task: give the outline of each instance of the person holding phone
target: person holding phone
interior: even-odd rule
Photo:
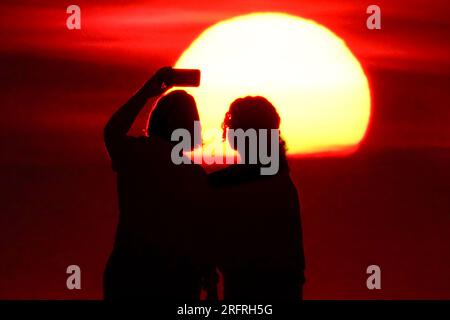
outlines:
[[[200,137],[202,133],[193,134],[198,128],[193,121],[199,121],[199,116],[194,98],[183,90],[176,90],[164,95],[180,79],[183,85],[199,85],[199,72],[184,73],[181,78],[174,68],[162,68],[110,118],[104,129],[104,141],[117,177],[119,216],[114,245],[104,273],[104,299],[149,299],[195,301],[199,299],[202,274],[205,266],[202,235],[207,229],[207,210],[202,201],[207,191],[207,178],[203,169],[198,165],[175,165],[171,160],[171,152],[173,145],[171,138],[173,130],[181,128],[189,130],[192,137]],[[159,97],[149,118],[146,137],[130,137],[128,132],[136,118],[149,100]],[[202,141],[192,141],[192,150]]]

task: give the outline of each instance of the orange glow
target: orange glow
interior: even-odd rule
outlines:
[[[359,62],[341,39],[329,30],[313,21],[282,13],[255,13],[223,21],[205,30],[185,51],[176,63],[176,68],[197,68],[202,70],[202,81],[200,87],[187,89],[196,99],[198,104],[206,148],[210,150],[221,144],[221,123],[230,103],[236,98],[251,95],[262,95],[271,101],[280,113],[281,119],[281,134],[286,140],[289,152],[293,154],[301,154],[339,152],[356,149],[366,132],[370,116],[370,93],[368,81]]]

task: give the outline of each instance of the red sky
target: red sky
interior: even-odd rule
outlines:
[[[432,7],[428,1],[376,1],[382,11],[382,31],[371,32],[365,28],[367,1],[331,1],[327,0],[311,1],[191,1],[76,1],[82,11],[82,30],[78,32],[69,32],[65,27],[66,3],[50,1],[10,1],[6,0],[0,6],[2,13],[2,52],[34,52],[53,56],[77,58],[83,60],[102,57],[102,61],[120,62],[127,65],[148,61],[155,56],[176,55],[206,27],[226,18],[255,11],[282,11],[315,20],[331,29],[344,39],[358,57],[368,63],[390,67],[448,72],[449,65],[448,56],[450,45],[448,41],[449,23],[446,12],[447,6],[445,0],[433,1]],[[139,59],[132,61],[123,60],[124,55]]]
[[[0,224],[0,297],[100,297],[103,265],[110,248],[117,215],[114,178],[102,141],[102,129],[109,116],[160,66],[173,64],[185,48],[207,27],[223,19],[256,11],[280,11],[312,19],[324,25],[344,39],[364,68],[370,83],[373,100],[373,115],[368,133],[359,153],[347,159],[304,159],[292,166],[295,183],[299,185],[305,229],[305,246],[310,268],[306,298],[392,298],[449,297],[448,256],[441,256],[449,250],[450,171],[448,165],[450,145],[450,26],[448,1],[331,1],[273,0],[155,1],[121,0],[99,1],[2,0],[0,4],[0,144],[0,193],[2,197]],[[388,270],[385,295],[373,295],[360,285],[366,275],[358,268],[375,262],[382,261]],[[87,290],[78,295],[65,290],[65,273],[59,274],[72,260],[87,265]],[[80,5],[82,12],[82,31],[69,31],[66,27],[66,7],[71,4]],[[370,31],[365,27],[368,4],[379,4],[382,12],[382,30]],[[338,264],[334,271],[323,266]]]
[[[78,1],[82,15],[82,30],[70,31],[65,27],[67,2],[8,0],[1,3],[0,40],[1,73],[0,80],[1,103],[3,116],[0,123],[2,127],[1,137],[9,152],[2,156],[2,163],[21,162],[33,156],[36,161],[50,162],[49,157],[40,158],[35,149],[51,153],[47,141],[51,139],[63,157],[65,148],[61,146],[72,139],[74,144],[89,137],[99,138],[98,133],[108,114],[121,103],[159,66],[173,64],[185,48],[207,27],[221,20],[237,15],[257,11],[281,11],[313,19],[329,28],[345,40],[364,67],[371,83],[373,98],[373,120],[365,145],[370,148],[401,147],[450,147],[450,113],[447,108],[450,103],[449,81],[450,25],[445,1],[435,1],[432,6],[426,1],[378,1],[382,11],[382,30],[370,31],[365,27],[367,2],[361,1],[188,1]],[[99,146],[83,143],[83,147],[90,158],[96,154],[92,150]],[[29,136],[33,135],[33,143],[29,143]]]

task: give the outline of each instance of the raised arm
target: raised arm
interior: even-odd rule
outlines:
[[[126,140],[127,134],[138,115],[150,98],[158,96],[165,92],[169,87],[165,85],[164,80],[171,68],[166,67],[159,70],[146,82],[142,88],[114,113],[107,123],[104,129],[104,141],[110,155],[115,146],[120,145],[121,142]]]

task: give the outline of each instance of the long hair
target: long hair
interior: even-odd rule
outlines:
[[[192,96],[185,91],[181,90],[175,90],[161,97],[157,102],[149,117],[147,128],[147,134],[150,136],[154,135],[171,142],[171,136],[174,130],[179,129],[185,129],[189,131],[192,141],[192,148],[195,148],[201,141],[194,141],[194,137],[201,137],[201,132],[198,132],[198,128],[194,124],[195,121],[199,121],[199,116],[195,100]]]

